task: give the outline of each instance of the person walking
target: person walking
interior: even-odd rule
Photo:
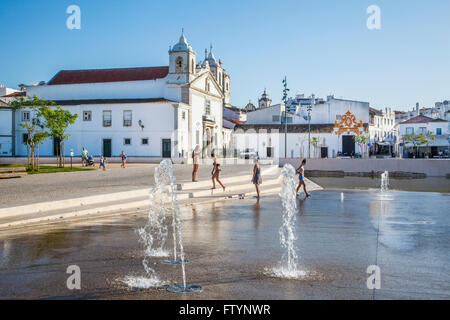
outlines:
[[[303,189],[306,195],[306,197],[310,197],[310,195],[307,191],[306,189],[306,185],[304,179],[304,168],[306,164],[306,159],[303,159],[301,164],[299,168],[295,171],[298,173],[299,173],[299,183],[296,190],[297,194],[298,194],[300,188],[303,186]]]
[[[81,155],[82,161],[82,166],[86,166],[88,162],[89,154],[86,148],[84,147],[83,147]]]
[[[211,173],[212,177],[212,181],[213,185],[212,189],[214,189],[216,188],[215,183],[215,181],[217,181],[223,189],[224,193],[226,191],[226,187],[224,186],[220,180],[220,170],[221,172],[220,164],[218,163],[214,153],[212,153],[213,163],[213,168]]]
[[[127,157],[125,153],[123,152],[125,151],[122,151],[120,156],[121,158],[121,167],[124,168],[125,168],[126,164],[126,161]]]
[[[100,159],[99,168],[102,168],[104,172],[106,169],[106,162],[107,162],[105,157],[102,156]]]
[[[196,146],[192,153],[193,163],[192,181],[194,182],[198,182],[198,180],[196,178],[197,172],[199,168],[200,158],[201,154],[201,150],[199,145],[196,145]]]
[[[253,169],[253,173],[252,182],[255,186],[257,194],[257,199],[260,199],[260,185],[262,184],[261,169],[259,162],[259,158],[256,158],[255,160],[255,164]]]

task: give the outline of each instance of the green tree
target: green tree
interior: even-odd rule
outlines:
[[[429,131],[427,136],[426,139],[427,137],[427,142],[426,143],[429,154],[431,154],[431,149],[430,151],[429,144],[436,142],[435,141],[435,134],[433,132]]]
[[[418,134],[410,134],[405,136],[404,138],[404,142],[407,143],[411,143],[413,146],[415,150],[415,155],[418,156],[419,147],[426,144],[427,145],[432,142],[434,141],[435,137],[431,133],[428,137],[425,133],[422,133]]]
[[[29,168],[32,171],[38,170],[39,162],[39,145],[48,137],[48,133],[43,131],[38,131],[38,129],[44,130],[44,126],[40,122],[41,113],[41,109],[47,102],[35,96],[31,98],[20,97],[14,100],[9,103],[14,111],[27,108],[30,112],[30,116],[34,116],[28,121],[25,121],[19,125],[27,130],[27,139],[24,143],[27,147],[28,162]]]
[[[313,153],[314,157],[316,157],[316,153],[318,144],[319,142],[319,138],[315,137],[312,137],[310,141],[310,142],[313,146],[314,147],[314,151]]]
[[[369,137],[365,135],[360,134],[353,136],[353,138],[354,142],[358,145],[362,156],[364,156],[366,152],[367,145],[369,141]]]
[[[57,163],[58,167],[64,167],[65,163],[64,158],[64,142],[70,135],[65,133],[68,126],[74,123],[78,117],[78,114],[73,114],[68,111],[63,109],[59,106],[54,107],[54,103],[52,103],[52,107],[48,105],[41,107],[41,114],[45,121],[45,126],[49,131],[49,135],[53,137],[58,144],[57,153]]]

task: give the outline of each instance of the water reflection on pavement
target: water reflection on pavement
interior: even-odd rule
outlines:
[[[374,190],[344,190],[345,196],[341,202],[341,191],[317,191],[307,200],[298,199],[297,238],[296,242],[301,267],[310,271],[311,277],[303,280],[283,280],[265,276],[264,269],[276,265],[282,256],[278,232],[281,222],[281,204],[277,196],[260,199],[249,199],[198,205],[182,209],[185,255],[192,262],[186,266],[187,280],[204,286],[205,290],[201,293],[189,296],[190,299],[373,299],[372,291],[366,287],[367,266],[377,264],[381,270],[381,289],[376,291],[375,299],[407,298],[430,299],[450,299],[450,258],[448,254],[450,245],[450,217],[448,213],[449,194],[394,191],[384,194]],[[43,232],[24,234],[0,239],[0,298],[101,299],[182,299],[183,296],[168,293],[163,289],[131,290],[116,280],[128,275],[141,276],[145,274],[142,265],[143,249],[137,241],[136,229],[146,223],[145,213],[120,218],[108,219],[96,225],[76,224]],[[159,264],[160,258],[154,258],[154,266],[160,278],[169,283],[179,282],[181,277],[180,268]],[[68,290],[66,286],[68,265],[79,265],[82,275],[82,290]]]

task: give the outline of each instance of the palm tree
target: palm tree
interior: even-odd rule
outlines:
[[[316,156],[316,152],[317,146],[319,142],[319,139],[316,137],[312,137],[310,141],[314,148],[314,153],[313,151],[314,157]]]
[[[354,142],[358,145],[361,152],[361,155],[364,156],[366,147],[369,140],[368,136],[360,134],[361,135],[357,135],[353,136],[353,138]]]

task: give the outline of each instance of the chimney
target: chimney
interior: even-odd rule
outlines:
[[[416,106],[416,115],[419,115],[419,104],[417,101]]]

